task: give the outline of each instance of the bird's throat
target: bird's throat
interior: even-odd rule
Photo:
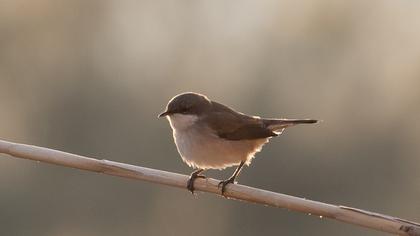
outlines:
[[[198,118],[196,115],[175,114],[168,116],[168,119],[173,130],[184,130],[189,128],[193,125],[194,125]]]

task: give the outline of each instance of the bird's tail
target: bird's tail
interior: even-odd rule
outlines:
[[[300,124],[311,124],[319,122],[317,121],[319,120],[311,119],[264,119],[264,121],[263,121],[267,128],[273,131],[280,131],[288,127]]]

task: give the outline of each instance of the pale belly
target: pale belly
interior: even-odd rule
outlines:
[[[210,169],[221,169],[232,166],[237,165],[242,161],[246,162],[246,164],[249,164],[256,152],[260,151],[262,146],[268,141],[268,138],[251,140],[230,141],[219,138],[217,135],[211,133],[210,130],[199,130],[194,128],[191,128],[181,131],[174,131],[173,134],[177,148],[184,162],[193,168]]]

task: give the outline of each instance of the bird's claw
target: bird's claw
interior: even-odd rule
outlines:
[[[224,195],[226,189],[225,189],[228,184],[234,184],[235,182],[235,178],[231,178],[233,177],[230,178],[219,182],[218,187],[219,189],[221,186],[221,194]]]
[[[196,173],[192,173],[190,176],[190,177],[187,182],[187,189],[192,193],[190,194],[194,194],[194,189],[195,191],[194,184],[195,179],[200,178],[206,179],[204,178],[207,178],[203,175],[200,175]]]

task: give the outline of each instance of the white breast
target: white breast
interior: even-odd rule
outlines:
[[[262,139],[233,141],[222,139],[217,136],[210,128],[202,124],[198,125],[196,124],[197,118],[196,116],[176,114],[169,118],[173,132],[174,139],[178,150],[184,162],[185,162],[190,166],[195,168],[212,169],[219,169],[239,164],[242,161],[249,163],[254,156],[268,140],[267,138]]]

